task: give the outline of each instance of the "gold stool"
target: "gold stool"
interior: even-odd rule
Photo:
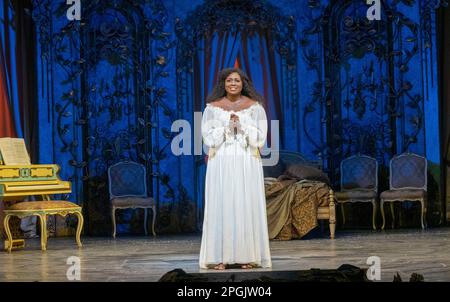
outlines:
[[[30,216],[38,216],[40,221],[41,233],[41,249],[45,252],[47,244],[47,229],[46,225],[47,219],[47,215],[59,215],[63,217],[69,214],[75,214],[78,218],[78,222],[76,234],[76,240],[78,247],[82,246],[80,238],[84,220],[81,212],[82,208],[76,204],[66,201],[33,201],[31,202],[23,202],[17,203],[4,210],[5,215],[4,222],[5,231],[8,238],[5,244],[5,250],[11,251],[14,245],[18,245],[16,244],[23,240],[13,240],[9,225],[9,221],[11,217],[15,216],[19,218],[22,218]]]

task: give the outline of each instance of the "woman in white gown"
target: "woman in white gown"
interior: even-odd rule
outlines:
[[[262,99],[255,91],[252,84],[240,69],[224,69],[219,75],[217,84],[207,101],[202,120],[202,135],[204,144],[209,147],[205,188],[205,206],[203,228],[199,264],[201,268],[225,269],[228,264],[239,264],[242,268],[263,267],[271,267],[271,262],[266,211],[266,204],[262,163],[259,150],[265,143],[267,132],[267,120],[265,111],[260,103]]]

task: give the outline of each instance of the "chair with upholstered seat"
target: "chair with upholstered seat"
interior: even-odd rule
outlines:
[[[40,219],[41,237],[41,248],[44,252],[47,248],[47,217],[50,215],[59,215],[63,217],[69,214],[73,214],[77,216],[78,222],[76,233],[76,241],[78,246],[81,247],[82,245],[80,238],[83,225],[82,207],[69,201],[57,200],[46,200],[42,201],[20,202],[9,207],[4,211],[5,215],[4,222],[5,230],[7,237],[7,244],[5,247],[10,253],[16,240],[13,239],[10,229],[9,222],[12,217],[22,218],[32,216],[36,216]]]
[[[427,159],[421,156],[413,153],[404,153],[391,159],[390,164],[390,190],[382,192],[380,196],[381,204],[381,210],[383,222],[382,229],[385,229],[385,224],[384,203],[389,202],[391,206],[392,222],[392,227],[394,227],[395,219],[393,206],[393,202],[398,201],[402,202],[407,201],[417,201],[421,203],[421,226],[423,230],[426,226],[427,196]]]
[[[378,165],[376,159],[370,157],[365,155],[355,155],[345,159],[341,163],[341,191],[335,193],[336,200],[341,206],[343,222],[345,225],[345,218],[344,203],[354,203],[358,202],[363,203],[372,203],[372,226],[375,231],[376,229],[376,207],[378,184]]]
[[[144,209],[144,227],[145,235],[147,235],[147,209],[152,209],[153,213],[152,230],[153,236],[156,236],[155,230],[156,212],[156,205],[155,200],[151,197],[147,196],[146,171],[145,167],[143,165],[129,161],[120,162],[108,168],[109,186],[113,232],[113,237],[116,237],[116,224],[115,213],[116,209],[139,208]]]

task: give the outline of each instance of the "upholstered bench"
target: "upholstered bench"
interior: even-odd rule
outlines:
[[[64,217],[69,214],[75,214],[78,218],[78,222],[76,234],[76,240],[78,247],[82,246],[80,239],[83,223],[82,209],[79,205],[66,201],[55,200],[51,201],[47,200],[48,201],[41,201],[21,202],[13,205],[4,210],[5,216],[4,221],[4,225],[7,237],[7,241],[5,247],[10,253],[17,240],[13,240],[9,225],[9,221],[11,217],[15,216],[19,218],[22,218],[30,216],[36,216],[40,218],[41,238],[41,249],[45,252],[47,244],[47,215],[59,215]]]

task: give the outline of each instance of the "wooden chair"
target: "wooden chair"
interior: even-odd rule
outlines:
[[[155,230],[156,212],[156,204],[153,198],[147,196],[146,174],[146,170],[143,165],[129,161],[120,162],[112,166],[108,169],[109,187],[113,231],[112,235],[115,239],[116,233],[116,224],[115,213],[116,209],[136,208],[140,208],[144,209],[144,227],[145,235],[147,235],[147,209],[151,208],[153,212],[152,231],[153,236],[156,236]]]
[[[376,159],[363,155],[355,155],[342,160],[340,169],[341,177],[341,191],[335,193],[336,200],[341,206],[343,224],[345,224],[345,218],[344,203],[354,203],[359,202],[372,204],[372,226],[375,231],[376,229],[376,218],[378,183],[378,165]]]
[[[393,202],[398,201],[402,202],[407,201],[417,201],[421,203],[421,226],[423,230],[426,226],[427,198],[427,161],[425,157],[412,153],[404,153],[391,159],[390,164],[390,190],[382,192],[380,196],[381,204],[380,204],[383,222],[382,229],[385,229],[385,222],[384,203],[389,202],[391,207],[392,221],[392,229],[394,226],[395,220]]]

